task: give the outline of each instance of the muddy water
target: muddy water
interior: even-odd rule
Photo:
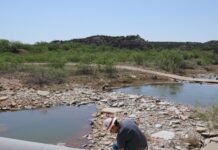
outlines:
[[[139,86],[131,87],[127,87],[114,90],[114,91],[118,92],[122,92],[132,94],[138,94],[148,96],[153,96],[166,98],[168,100],[173,101],[178,103],[196,105],[200,104],[201,105],[206,105],[211,104],[218,103],[218,84],[206,84],[188,83],[185,83],[181,84],[155,84]]]
[[[58,143],[65,143],[70,140],[72,143],[72,139],[78,138],[78,136],[82,136],[81,133],[86,132],[90,129],[89,125],[89,121],[92,117],[92,113],[96,111],[95,105],[91,104],[82,106],[78,107],[62,106],[52,108],[36,110],[27,111],[9,112],[0,113],[0,136],[25,140],[38,142],[55,144]]]

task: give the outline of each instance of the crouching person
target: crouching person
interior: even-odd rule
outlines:
[[[106,129],[110,131],[112,133],[117,133],[117,143],[114,144],[113,147],[114,150],[146,150],[148,149],[146,137],[144,135],[136,124],[132,119],[126,119],[120,122],[118,121],[116,117],[112,118],[108,118],[104,121],[104,125]]]

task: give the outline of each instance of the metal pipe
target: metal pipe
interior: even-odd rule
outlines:
[[[35,142],[26,141],[14,139],[0,137],[0,150],[81,150],[83,149],[71,148],[63,146],[59,146],[48,144],[39,143]]]

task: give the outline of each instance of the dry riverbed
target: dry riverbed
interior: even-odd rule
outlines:
[[[194,149],[198,150],[205,146],[211,142],[218,142],[218,133],[215,131],[211,131],[207,128],[207,124],[201,121],[197,118],[194,119],[190,117],[194,109],[190,106],[180,105],[165,101],[159,98],[125,94],[99,90],[94,89],[75,84],[67,84],[63,90],[53,90],[41,90],[34,88],[27,87],[15,79],[11,79],[1,78],[0,87],[0,112],[9,111],[15,111],[25,109],[34,109],[46,107],[51,107],[57,105],[77,105],[75,106],[84,105],[90,103],[95,103],[98,111],[93,115],[93,119],[91,123],[92,127],[91,133],[83,136],[82,138],[87,138],[89,142],[81,147],[92,150],[110,150],[112,144],[115,140],[115,135],[112,135],[102,129],[102,121],[109,115],[116,115],[121,119],[127,117],[134,119],[145,134],[148,140],[149,148],[151,150],[183,150]],[[104,110],[106,108],[114,108],[111,110]],[[112,110],[115,114],[110,114]],[[0,133],[1,131],[1,125],[0,127]]]

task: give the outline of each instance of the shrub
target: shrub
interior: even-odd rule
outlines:
[[[132,54],[134,55],[132,56],[134,61],[137,65],[143,65],[144,61],[144,58],[142,54],[140,53],[134,53],[136,54]]]
[[[197,65],[199,65],[199,66],[203,65],[203,64],[202,60],[198,59],[196,61]]]
[[[218,54],[215,54],[214,57],[213,63],[214,65],[218,65]]]
[[[105,73],[108,77],[112,78],[116,76],[117,72],[117,70],[113,64],[114,63],[110,63],[100,66],[98,66],[98,70],[101,72]]]
[[[182,63],[181,68],[184,69],[194,69],[197,65],[198,64],[194,61],[190,60],[184,60]]]
[[[7,40],[0,40],[0,52],[7,52],[18,53],[19,51],[19,49],[29,49],[29,45],[21,43],[22,42],[15,41],[11,42]]]
[[[76,65],[76,73],[80,75],[90,75],[95,74],[95,70],[94,70],[93,66],[92,66],[89,64],[84,64],[80,63],[82,64]]]
[[[35,84],[40,86],[41,88],[43,85],[47,85],[52,83],[59,84],[64,83],[66,75],[66,74],[65,70],[61,69],[47,68],[37,68],[31,71],[29,80],[27,80],[27,83],[31,84]]]
[[[2,40],[4,39],[0,40],[0,52],[4,52],[9,51],[10,47],[10,42],[7,40]]]
[[[158,58],[158,61],[157,59],[159,67],[167,71],[175,72],[182,68],[183,62],[183,58],[181,54],[177,51],[162,51]]]
[[[86,53],[88,54],[84,53],[81,57],[81,63],[86,64],[91,64],[95,58],[96,56],[93,54]]]
[[[51,59],[49,62],[49,66],[55,68],[61,68],[59,69],[64,68],[66,61],[63,59]]]
[[[80,61],[80,57],[79,54],[74,53],[72,54],[68,57],[68,61],[73,62],[79,62]]]
[[[20,65],[22,64],[17,61],[15,60],[11,62],[0,61],[0,70],[4,72],[15,72],[22,68],[23,65]]]

